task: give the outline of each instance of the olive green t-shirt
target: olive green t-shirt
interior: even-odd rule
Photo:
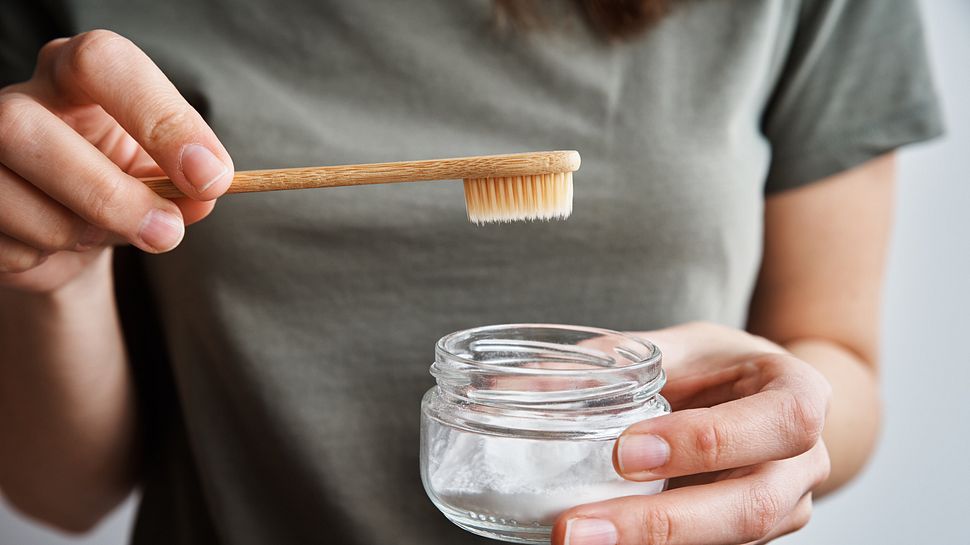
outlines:
[[[577,149],[584,160],[575,182],[575,211],[568,221],[475,227],[465,220],[461,183],[438,182],[241,195],[222,198],[211,217],[191,227],[178,250],[154,257],[120,254],[119,295],[139,390],[146,456],[143,498],[132,540],[138,545],[304,543],[430,545],[485,543],[448,523],[424,495],[418,471],[419,401],[433,381],[428,372],[436,339],[454,330],[493,322],[559,322],[635,331],[702,319],[742,327],[761,256],[764,195],[816,181],[907,143],[938,135],[940,125],[915,6],[903,0],[680,0],[659,24],[637,39],[612,44],[595,36],[567,1],[545,3],[546,25],[530,31],[496,27],[491,0],[375,1],[5,0],[0,18],[0,83],[28,78],[37,48],[47,39],[104,26],[128,37],[147,52],[211,124],[241,169],[385,161],[551,149]]]

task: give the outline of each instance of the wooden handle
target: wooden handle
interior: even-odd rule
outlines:
[[[242,171],[236,172],[227,193],[241,193],[401,182],[519,176],[578,171],[580,164],[580,154],[575,151],[547,151],[525,153],[355,165],[349,165]],[[167,177],[141,179],[144,183],[162,197],[176,198],[185,196]]]

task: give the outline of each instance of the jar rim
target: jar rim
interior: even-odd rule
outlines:
[[[596,327],[560,324],[536,323],[511,323],[486,325],[457,331],[441,337],[435,345],[436,365],[449,361],[463,364],[472,369],[505,374],[539,377],[572,377],[613,374],[620,372],[636,371],[655,365],[657,376],[663,372],[658,362],[663,358],[659,347],[649,340],[622,332]],[[449,343],[461,338],[467,338],[476,334],[528,328],[529,329],[570,331],[596,334],[602,337],[619,339],[637,345],[645,350],[644,355],[637,355],[624,347],[614,347],[614,350],[625,352],[625,356],[634,355],[629,364],[577,369],[559,368],[554,369],[538,367],[515,367],[474,360],[457,354],[454,348],[449,348]],[[603,354],[607,358],[614,360],[610,355]],[[651,379],[656,377],[645,377]]]
[[[453,426],[478,432],[502,434],[509,429],[544,437],[577,436],[614,439],[619,431],[653,411],[670,407],[659,393],[666,381],[661,362],[661,351],[654,343],[636,336],[600,328],[557,324],[518,323],[476,327],[445,335],[436,344],[436,358],[430,369],[438,384],[426,396],[425,410],[429,416]]]

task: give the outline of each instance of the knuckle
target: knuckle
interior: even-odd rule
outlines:
[[[161,112],[146,118],[142,132],[144,136],[144,144],[150,148],[155,147],[160,144],[174,140],[183,132],[186,126],[192,122],[191,112],[177,106],[166,105],[159,108]]]
[[[38,50],[37,61],[38,66],[46,66],[51,64],[61,51],[65,43],[69,42],[70,38],[57,38],[47,42]]]
[[[40,247],[44,250],[66,250],[71,249],[76,245],[79,238],[79,227],[76,223],[63,221],[56,219],[51,219],[44,223],[47,227],[41,236]]]
[[[777,525],[782,515],[782,504],[775,491],[767,482],[759,481],[750,487],[746,494],[740,531],[746,541],[756,541],[768,535]]]
[[[783,397],[782,406],[780,414],[785,418],[792,442],[792,448],[798,453],[806,452],[814,446],[820,439],[824,423],[824,411],[814,403],[792,391]]]
[[[118,56],[121,51],[130,44],[127,39],[111,31],[102,29],[97,29],[79,34],[70,40],[70,48],[66,59],[66,65],[73,75],[81,81],[85,81],[88,76],[96,72],[96,68]]]
[[[668,545],[673,542],[673,519],[667,511],[655,508],[644,508],[640,514],[639,526],[642,545]]]
[[[127,184],[116,176],[106,175],[101,178],[106,182],[97,185],[91,189],[85,201],[88,218],[90,222],[97,226],[110,229],[125,212],[129,209]]]
[[[724,455],[729,447],[726,435],[721,428],[721,422],[712,411],[708,411],[704,422],[696,432],[694,438],[694,446],[700,462],[704,468],[711,470],[719,468]]]
[[[793,365],[797,367],[799,376],[804,380],[805,386],[809,388],[825,401],[825,405],[830,401],[832,394],[832,388],[831,384],[819,370],[804,361],[794,357],[788,356],[784,361],[790,374]]]
[[[792,357],[786,354],[780,354],[762,350],[753,360],[758,368],[761,375],[767,379],[777,377],[789,377],[792,373],[792,365],[807,365]]]

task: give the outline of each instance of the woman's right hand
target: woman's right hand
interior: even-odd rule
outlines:
[[[93,264],[113,244],[130,243],[149,253],[171,251],[182,240],[184,226],[203,219],[213,209],[215,199],[228,188],[234,173],[229,154],[199,114],[192,108],[150,58],[130,41],[110,31],[98,30],[52,41],[42,47],[32,79],[0,89],[0,287],[31,292],[50,292],[68,283]],[[169,200],[160,197],[135,178],[167,175],[188,198]]]

